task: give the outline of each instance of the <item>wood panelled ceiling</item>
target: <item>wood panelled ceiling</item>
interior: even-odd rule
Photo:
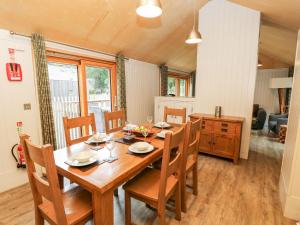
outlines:
[[[161,17],[154,19],[145,19],[136,15],[135,10],[139,2],[138,0],[54,0],[2,0],[0,8],[0,27],[14,31],[14,32],[29,35],[35,32],[39,32],[43,34],[47,40],[52,40],[73,45],[96,50],[113,54],[121,52],[127,57],[157,64],[165,63],[170,66],[181,70],[190,71],[194,70],[196,66],[196,46],[191,46],[183,43],[192,27],[193,21],[193,0],[161,0],[163,9],[163,13]],[[200,8],[208,1],[206,0],[197,0],[196,8]]]
[[[196,46],[191,46],[184,43],[193,23],[193,0],[161,0],[163,11],[161,18],[151,19],[145,19],[137,16],[135,12],[139,0],[50,0],[2,0],[0,8],[0,27],[27,35],[37,32],[42,33],[46,39],[114,54],[121,52],[127,57],[157,64],[165,63],[171,67],[190,72],[196,68]],[[260,57],[267,67],[278,67],[294,64],[297,30],[300,26],[300,0],[231,0],[231,1],[262,12],[263,23],[261,29]],[[197,8],[201,8],[209,0],[194,0]]]

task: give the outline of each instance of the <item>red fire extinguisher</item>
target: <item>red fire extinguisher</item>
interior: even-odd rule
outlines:
[[[21,144],[16,144],[12,147],[11,151],[12,155],[14,158],[17,164],[17,168],[26,168],[26,164],[24,155],[23,148]],[[17,128],[18,134],[21,134],[22,132],[22,122],[17,122]],[[17,154],[16,152],[17,149]]]

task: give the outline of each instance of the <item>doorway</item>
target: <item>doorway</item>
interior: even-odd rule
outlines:
[[[58,148],[62,148],[66,146],[64,132],[63,122],[62,118],[66,116],[71,118],[76,117],[89,115],[90,113],[94,113],[96,122],[96,127],[98,132],[105,132],[104,116],[104,112],[113,110],[117,94],[116,91],[116,76],[115,63],[83,57],[68,55],[63,54],[59,57],[51,55],[47,57],[51,96],[52,105],[55,129]],[[82,131],[79,129],[72,129],[71,133],[71,137],[74,138],[78,137]]]

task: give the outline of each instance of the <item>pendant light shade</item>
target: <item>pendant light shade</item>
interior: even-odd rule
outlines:
[[[136,8],[136,12],[139,16],[148,18],[152,18],[160,16],[162,14],[162,10],[160,1],[158,0],[140,0],[140,3],[137,9]]]
[[[190,44],[197,44],[201,42],[202,41],[202,37],[200,33],[196,28],[198,27],[197,25],[198,23],[196,21],[196,8],[194,5],[194,19],[193,28],[185,42],[185,43]]]
[[[195,29],[195,28],[194,26],[188,37],[186,41],[184,41],[188,44],[197,44],[201,42],[202,42],[202,38],[200,33]]]

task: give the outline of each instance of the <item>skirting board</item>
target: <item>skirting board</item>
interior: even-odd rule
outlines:
[[[279,192],[282,208],[284,216],[291,219],[299,221],[300,219],[300,197],[295,196],[291,195],[287,192],[287,189],[283,178],[281,173],[280,177],[279,186]]]
[[[0,174],[0,178],[2,182],[0,184],[0,193],[16,187],[26,183],[28,182],[28,178],[27,174],[26,169],[18,169],[18,170],[6,172]]]

